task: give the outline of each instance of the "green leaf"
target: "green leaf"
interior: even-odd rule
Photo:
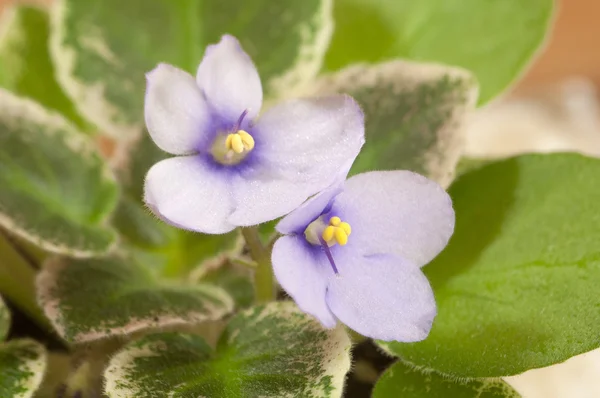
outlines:
[[[137,135],[143,119],[143,105],[145,86],[144,74],[161,62],[174,64],[190,72],[195,73],[206,45],[217,42],[222,34],[229,33],[237,36],[256,64],[267,91],[288,90],[312,77],[318,72],[332,30],[331,13],[331,0],[293,0],[241,2],[237,0],[133,0],[125,2],[118,0],[105,0],[101,2],[83,2],[79,0],[59,0],[55,6],[51,51],[57,68],[59,80],[65,89],[78,105],[82,113],[116,138],[125,138]]]
[[[40,8],[25,6],[11,7],[4,12],[2,31],[0,35],[0,86],[20,96],[27,97],[38,102],[48,109],[58,112],[82,129],[89,129],[90,127],[78,114],[74,105],[64,93],[55,78],[55,70],[50,57],[48,45],[49,37],[49,20],[47,12]]]
[[[303,313],[291,302],[278,302],[252,308],[234,317],[229,323],[214,352],[200,336],[177,334],[160,334],[146,337],[131,344],[112,359],[105,373],[107,395],[112,398],[119,397],[144,397],[167,396],[175,398],[204,396],[216,398],[221,397],[341,397],[345,374],[350,368],[350,341],[341,326],[327,331],[313,318]]]
[[[418,370],[412,369],[406,364],[399,361],[391,366],[380,378],[374,388],[372,398],[450,398],[520,398],[519,394],[506,383],[499,379],[461,380],[452,380],[434,372],[424,373]]]
[[[222,288],[230,294],[236,305],[236,307],[243,308],[250,306],[254,301],[255,295],[252,276],[252,272],[247,268],[243,268],[235,263],[226,255],[222,255],[203,262],[189,277],[195,283],[208,283],[213,284]]]
[[[330,47],[325,59],[325,65],[330,70],[335,70],[356,62],[379,62],[395,58],[436,62],[463,67],[474,72],[481,86],[480,103],[485,103],[505,89],[523,70],[539,48],[549,28],[553,7],[553,0],[534,0],[524,2],[520,0],[419,0],[336,0],[334,9],[335,29]]]
[[[114,207],[118,192],[117,186],[111,171],[98,154],[92,140],[82,134],[63,118],[47,111],[35,102],[17,97],[10,93],[0,89],[0,165],[0,226],[37,245],[45,250],[77,256],[89,256],[107,251],[115,242],[115,232],[105,225],[108,217]]]
[[[530,369],[550,366],[599,347],[598,332],[600,325],[598,282],[600,278],[600,213],[598,209],[600,160],[573,154],[551,154],[522,156],[486,165],[462,175],[449,190],[456,212],[456,229],[449,245],[424,271],[430,280],[438,303],[438,314],[429,337],[423,342],[411,344],[392,343],[383,345],[390,351],[417,365],[460,377],[494,377],[514,375]]]
[[[74,260],[55,258],[47,262],[37,281],[39,301],[45,313],[61,336],[72,342],[90,341],[117,335],[129,334],[137,331],[176,325],[183,325],[199,323],[204,321],[220,319],[233,309],[232,299],[220,288],[207,285],[184,285],[156,280],[147,268],[120,257],[98,259]]]
[[[42,345],[32,340],[25,339],[12,341],[0,345],[0,396],[10,398],[27,398],[31,397],[41,383],[46,366],[46,356],[44,348]]]
[[[462,152],[464,139],[462,126],[468,112],[473,109],[477,94],[477,85],[472,75],[464,70],[437,65],[398,61],[393,61],[373,66],[359,65],[319,78],[309,92],[313,95],[323,95],[335,93],[348,93],[357,100],[365,113],[366,142],[351,170],[352,174],[371,170],[400,169],[411,170],[429,177],[447,186],[452,178],[455,167]]]
[[[1,296],[0,297],[0,342],[7,336],[10,326],[11,320],[10,311],[6,306]]]

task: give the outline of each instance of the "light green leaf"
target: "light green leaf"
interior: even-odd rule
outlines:
[[[413,364],[460,377],[494,377],[514,375],[530,369],[550,366],[599,347],[598,332],[600,325],[598,282],[600,278],[600,216],[598,201],[600,194],[600,160],[573,154],[553,154],[549,155],[527,155],[493,163],[463,174],[449,189],[456,212],[456,229],[448,247],[424,270],[431,282],[438,305],[438,314],[429,337],[423,342],[411,344],[391,343],[383,346]]]
[[[115,335],[129,334],[137,331],[176,325],[183,325],[199,323],[204,321],[220,319],[233,309],[233,301],[221,288],[207,285],[183,285],[156,280],[148,269],[124,258],[114,257],[110,258],[79,260],[71,260],[56,258],[49,260],[40,274],[37,281],[39,301],[45,313],[61,336],[72,342],[80,342],[100,339]]]
[[[434,372],[425,373],[411,368],[406,364],[399,361],[391,366],[380,378],[374,388],[372,398],[488,398],[518,398],[521,396],[507,384],[499,379],[452,380]]]
[[[115,234],[112,229],[106,226],[106,220],[115,205],[118,192],[116,183],[110,170],[98,154],[92,140],[79,132],[63,118],[47,111],[35,102],[17,97],[0,88],[0,165],[0,226],[48,251],[63,253],[75,256],[89,256],[107,251],[115,242]]]
[[[0,86],[18,95],[32,99],[49,109],[60,113],[82,129],[91,128],[79,115],[70,99],[65,95],[55,78],[54,67],[51,61],[48,47],[49,33],[49,20],[47,12],[43,9],[27,6],[20,6],[10,8],[4,11],[0,36]]]
[[[190,397],[275,397],[279,398],[292,397],[312,398],[341,396],[345,375],[350,366],[350,342],[342,326],[327,331],[313,318],[303,313],[291,302],[274,302],[264,306],[254,307],[234,317],[225,329],[215,352],[198,336],[172,333],[149,336],[131,344],[112,359],[105,373],[107,394],[110,398],[167,396],[175,398]]]
[[[437,65],[398,61],[394,61],[373,66],[357,65],[319,79],[311,89],[311,94],[318,95],[337,93],[348,93],[359,102],[365,114],[366,143],[354,164],[351,174],[372,170],[399,169],[411,170],[429,177],[446,186],[451,181],[455,167],[462,152],[464,139],[462,127],[468,112],[473,109],[477,95],[477,85],[472,75],[464,70]]]
[[[8,398],[28,398],[32,396],[40,384],[42,380],[46,366],[46,356],[44,348],[42,345],[32,340],[24,339],[0,344],[0,396]]]
[[[241,2],[237,0],[209,0],[201,2],[197,0],[144,0],[87,2],[78,0],[57,0],[53,14],[53,28],[51,40],[51,52],[57,68],[59,80],[65,89],[78,105],[82,113],[117,138],[128,138],[138,133],[143,119],[143,105],[145,86],[144,75],[162,61],[173,64],[195,74],[205,46],[217,42],[222,34],[229,33],[237,36],[258,67],[267,91],[288,90],[314,76],[318,71],[331,34],[331,0],[293,0]]]
[[[422,61],[438,62],[463,67],[474,72],[481,86],[480,103],[485,103],[505,89],[523,70],[541,45],[549,27],[553,8],[553,0],[487,0],[336,0],[334,9],[335,31],[325,61],[327,69],[336,70],[357,62],[379,62],[395,58]]]
[[[0,342],[7,336],[10,326],[11,320],[10,311],[6,306],[1,296],[0,297]]]

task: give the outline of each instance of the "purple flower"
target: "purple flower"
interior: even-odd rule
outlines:
[[[181,228],[216,234],[228,232],[238,226],[249,226],[272,220],[290,212],[311,196],[332,184],[356,157],[364,141],[363,115],[357,103],[348,96],[290,100],[273,107],[257,119],[262,103],[262,87],[256,68],[234,37],[225,35],[217,45],[208,46],[195,78],[183,71],[169,65],[161,64],[147,75],[147,89],[145,103],[145,117],[148,130],[155,143],[165,151],[178,156],[161,161],[152,167],[146,177],[144,198],[149,207],[161,218]]]
[[[422,176],[408,171],[384,171],[359,174],[314,196],[279,222],[276,229],[285,236],[278,239],[273,250],[272,259],[275,276],[281,285],[302,310],[315,316],[326,327],[334,327],[337,319],[359,333],[380,340],[410,342],[423,340],[429,333],[437,311],[432,290],[420,267],[431,261],[446,245],[454,230],[454,213],[449,196],[438,184]]]

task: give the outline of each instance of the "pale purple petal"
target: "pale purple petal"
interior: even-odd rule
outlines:
[[[340,95],[331,97],[289,100],[273,107],[260,117],[254,129],[255,140],[260,141],[260,150],[256,156],[290,180],[313,184],[313,194],[326,188],[339,178],[342,171],[347,172],[364,143],[364,117],[359,105],[349,96]]]
[[[392,255],[376,255],[365,257],[354,255],[343,248],[337,251],[337,263],[339,274],[331,278],[327,288],[326,301],[330,309],[339,320],[360,334],[376,339],[387,341],[416,342],[425,339],[429,333],[436,314],[436,307],[433,292],[426,277],[416,265],[398,256]]]
[[[301,237],[287,236],[278,239],[273,247],[272,260],[274,273],[280,285],[294,300],[301,310],[314,316],[327,328],[333,328],[336,324],[336,320],[326,305],[325,298],[327,281],[334,274],[324,255],[319,252],[319,248],[312,247]]]
[[[238,176],[232,182],[233,199],[235,203],[235,209],[228,219],[231,224],[242,226],[252,226],[278,218],[290,212],[302,204],[308,197],[314,193],[314,187],[309,184],[287,180],[265,174],[253,178]]]
[[[334,197],[342,191],[343,183],[334,183],[333,185],[313,196],[282,219],[276,226],[276,230],[282,234],[291,234],[296,233],[301,234],[308,225],[326,211]]]
[[[407,171],[384,171],[362,173],[347,180],[343,192],[336,197],[330,214],[339,216],[344,221],[350,223],[352,232],[346,247],[364,254],[393,253],[401,256],[420,266],[427,264],[446,246],[454,230],[455,217],[450,197],[438,184],[418,174]]]
[[[160,64],[146,75],[147,83],[145,102],[145,122],[151,137],[158,147],[167,152],[178,155],[196,153],[201,142],[206,139],[206,132],[210,119],[207,105],[199,88],[194,78],[186,72],[166,64]]]
[[[209,105],[223,118],[233,121],[237,120],[244,110],[248,110],[247,118],[253,120],[258,114],[262,105],[262,88],[260,78],[255,66],[250,58],[241,47],[237,39],[229,35],[224,35],[219,43],[207,47],[204,57],[198,69],[196,78],[199,85],[205,94]]]
[[[181,228],[212,234],[220,234],[229,232],[236,226],[226,221],[233,208],[233,203],[228,180],[221,175],[208,162],[197,156],[187,156],[166,159],[154,165],[147,174],[145,184],[144,200],[153,211],[163,219]]]

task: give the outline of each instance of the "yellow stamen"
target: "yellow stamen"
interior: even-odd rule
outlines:
[[[350,224],[346,222],[342,222],[340,218],[336,216],[330,218],[328,226],[323,230],[322,237],[325,242],[330,246],[336,245],[336,243],[342,246],[346,245],[348,242],[348,238],[351,233],[351,228]]]
[[[351,228],[350,224],[349,224],[345,222],[341,222],[339,225],[339,227],[343,229],[349,237],[350,233],[351,235]]]
[[[331,241],[334,237],[335,232],[336,228],[335,227],[330,225],[331,226],[327,226],[323,232],[322,237],[325,242],[327,242]]]
[[[238,134],[234,134],[231,141],[231,149],[236,153],[242,153],[244,149],[243,143],[241,138]]]
[[[345,231],[341,228],[340,229],[339,227],[335,229],[335,238],[338,244],[340,244],[342,246],[346,245],[348,241],[348,236]]]
[[[232,148],[232,139],[234,136],[234,134],[228,134],[225,141],[225,145],[228,151],[229,150]]]
[[[254,147],[255,143],[253,138],[250,134],[243,130],[239,130],[235,133],[232,133],[227,135],[225,142],[226,149],[231,150],[236,153],[240,154],[245,151],[251,151]]]
[[[250,134],[243,130],[239,130],[237,133],[241,138],[242,142],[244,145],[244,149],[248,151],[252,150],[254,147],[255,143],[253,138]]]

